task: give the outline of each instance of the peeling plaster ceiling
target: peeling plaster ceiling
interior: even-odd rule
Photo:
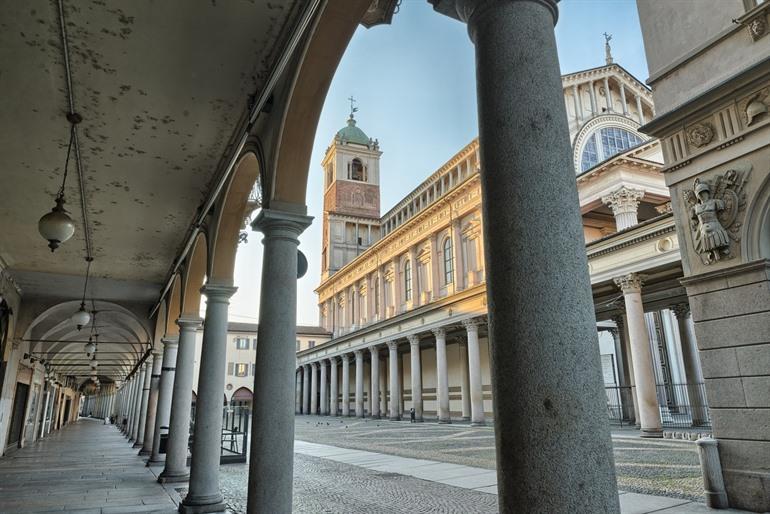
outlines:
[[[275,57],[277,43],[296,14],[296,1],[135,0],[118,4],[99,0],[89,2],[66,0],[65,6],[76,109],[83,117],[79,132],[94,253],[93,276],[105,279],[134,280],[159,287],[206,192],[249,95],[257,91]],[[22,2],[4,2],[0,8],[0,226],[0,257],[18,277],[23,289],[33,272],[67,275],[84,275],[84,243],[77,176],[72,162],[66,189],[67,207],[77,225],[76,234],[52,255],[37,230],[37,220],[53,207],[53,198],[60,184],[68,139],[66,84],[55,0],[33,0]]]

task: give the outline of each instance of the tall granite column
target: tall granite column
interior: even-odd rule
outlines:
[[[371,359],[370,374],[370,393],[369,397],[370,403],[370,416],[375,419],[380,418],[379,377],[380,373],[379,368],[379,353],[378,348],[375,344],[369,347]]]
[[[323,359],[319,361],[320,371],[320,415],[328,415],[329,404],[327,368],[327,359]]]
[[[600,364],[594,313],[561,79],[553,27],[557,18],[556,0],[431,0],[437,10],[466,21],[475,46],[482,187],[487,296],[492,357],[499,510],[556,513],[587,512],[618,513],[619,507]]]
[[[297,282],[299,236],[311,223],[312,217],[273,210],[262,209],[251,227],[264,233],[264,253],[261,286],[258,338],[261,342],[257,353],[254,389],[254,419],[252,427],[252,445],[250,457],[247,510],[249,514],[263,513],[288,514],[292,509],[294,428],[295,418],[291,406],[293,374],[296,364],[296,354],[294,346],[296,334]]]
[[[152,353],[152,363],[150,387],[145,424],[145,431],[143,445],[138,455],[148,455],[151,453],[153,444],[155,422],[158,404],[159,383],[160,383],[162,360],[162,354],[158,348],[153,348]]]
[[[476,318],[463,321],[467,334],[467,343],[469,384],[470,388],[471,416],[471,424],[477,426],[485,424],[481,372],[480,353],[478,337],[478,326],[480,321]]]
[[[180,327],[179,341],[176,364],[176,370],[172,392],[172,399],[165,466],[157,480],[162,483],[168,483],[185,481],[190,477],[187,464],[192,396],[196,342],[196,332],[203,320],[193,315],[184,315],[175,321]]]
[[[143,394],[142,387],[143,389],[144,378],[146,374],[146,363],[143,363],[135,375],[135,388],[134,397],[135,395],[134,404],[133,417],[132,421],[131,440],[136,441],[138,436],[139,428],[140,415],[141,399]]]
[[[128,384],[127,395],[126,418],[127,422],[125,426],[124,434],[126,438],[131,438],[131,434],[133,417],[133,406],[135,398],[135,386],[136,384],[135,375],[129,379]]]
[[[458,343],[460,359],[461,385],[462,419],[470,421],[471,417],[470,381],[468,366],[468,344],[461,340]]]
[[[310,414],[310,366],[306,364],[302,366],[303,374],[303,405],[302,407],[304,416]]]
[[[381,359],[378,367],[379,371],[379,385],[378,389],[379,395],[379,410],[380,416],[387,416],[388,410],[388,369],[384,359]],[[393,395],[391,399],[395,402],[395,395]]]
[[[418,335],[409,335],[408,338],[410,345],[411,381],[412,399],[413,408],[415,409],[415,418],[418,422],[423,421],[422,377],[420,343]]]
[[[663,438],[661,418],[657,397],[656,386],[649,336],[645,320],[641,294],[642,281],[638,274],[633,273],[623,277],[615,278],[615,282],[623,292],[627,317],[628,328],[636,386],[641,432],[642,437]]]
[[[297,415],[302,414],[302,372],[300,367],[295,372],[295,414]]]
[[[389,351],[389,372],[390,406],[389,419],[392,421],[400,421],[399,403],[398,399],[399,391],[398,354],[398,343],[395,341],[389,341],[387,344]]]
[[[338,415],[338,379],[337,358],[333,357],[329,359],[330,365],[330,394],[329,415],[336,416]]]
[[[166,336],[161,339],[164,347],[163,351],[162,364],[155,421],[153,432],[152,450],[147,465],[151,465],[163,462],[166,454],[160,455],[160,445],[161,427],[168,427],[169,423],[176,360],[178,344],[178,336]]]
[[[341,416],[350,416],[350,381],[349,358],[349,354],[346,353],[341,356],[342,366],[342,409]]]
[[[313,416],[318,414],[318,363],[310,363],[311,369],[311,374],[310,397],[310,412]]]
[[[449,400],[448,375],[446,349],[446,336],[445,329],[441,328],[437,328],[432,331],[435,337],[436,343],[436,365],[437,387],[436,393],[437,397],[438,413],[438,423],[451,423],[450,407]]]
[[[692,421],[693,426],[700,426],[708,423],[707,402],[703,392],[704,382],[694,330],[690,321],[690,307],[688,303],[680,303],[671,308],[677,320],[684,368],[688,395],[690,401]]]
[[[145,360],[145,372],[142,387],[142,392],[139,417],[139,427],[136,442],[134,446],[139,448],[143,447],[146,429],[146,421],[149,397],[149,393],[152,373],[151,370],[151,361],[149,357]]]
[[[224,510],[225,506],[219,486],[219,472],[223,416],[223,404],[226,367],[226,351],[228,327],[228,314],[229,300],[238,289],[228,284],[219,284],[208,282],[200,290],[206,297],[206,307],[200,359],[195,421],[188,493],[179,507],[179,512],[186,513],[215,512]]]
[[[354,354],[356,363],[355,366],[355,376],[356,384],[355,395],[355,413],[356,417],[363,418],[364,416],[364,398],[363,400],[364,392],[364,358],[362,350],[355,350]]]

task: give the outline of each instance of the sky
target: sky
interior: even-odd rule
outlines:
[[[434,12],[426,0],[403,0],[392,24],[367,29],[359,27],[341,61],[329,90],[317,129],[310,166],[307,203],[308,215],[316,217],[313,223],[300,237],[300,250],[308,257],[309,271],[298,283],[297,324],[318,325],[318,310],[314,290],[320,282],[320,269],[323,180],[320,162],[335,133],[345,125],[350,108],[349,96],[356,98],[358,125],[368,136],[379,140],[382,153],[380,169],[382,214],[387,211],[478,134],[473,46],[464,24]],[[648,76],[635,0],[561,0],[556,36],[562,74],[604,65],[604,31],[612,34],[612,53],[615,61],[644,82]],[[251,232],[247,243],[240,245],[236,260],[235,282],[239,289],[232,299],[229,314],[231,320],[256,323],[258,319],[262,247],[260,234]]]

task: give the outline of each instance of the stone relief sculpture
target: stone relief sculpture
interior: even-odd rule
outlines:
[[[687,205],[692,236],[695,250],[701,257],[703,264],[709,264],[733,256],[731,250],[732,243],[740,240],[739,230],[742,224],[738,219],[745,206],[745,195],[744,188],[751,166],[747,164],[727,171],[725,174],[716,176],[712,181],[696,178],[693,184],[693,189],[687,189],[683,193]]]
[[[694,146],[699,148],[707,144],[712,141],[714,133],[711,124],[706,122],[693,125],[686,130],[686,132],[688,141]]]

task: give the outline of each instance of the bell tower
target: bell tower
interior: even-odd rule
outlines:
[[[324,171],[324,201],[322,255],[322,280],[328,278],[379,239],[380,235],[380,177],[379,162],[381,154],[378,141],[370,138],[357,126],[354,116],[356,110],[351,97],[351,111],[345,127],[337,132],[321,163]]]

